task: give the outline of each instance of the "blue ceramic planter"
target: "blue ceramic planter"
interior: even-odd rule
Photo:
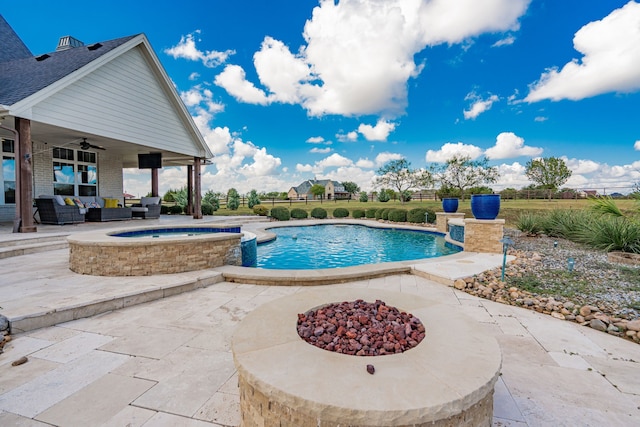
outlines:
[[[485,220],[495,220],[500,210],[500,194],[482,194],[480,195],[471,195],[471,209],[473,214],[476,219]]]
[[[457,211],[458,207],[458,203],[459,203],[457,198],[444,198],[442,201],[442,206],[445,213],[454,213]]]

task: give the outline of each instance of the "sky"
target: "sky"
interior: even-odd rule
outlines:
[[[202,189],[223,192],[233,187],[243,194],[251,190],[284,192],[310,178],[355,182],[364,190],[373,190],[377,170],[388,161],[405,157],[416,170],[443,161],[456,154],[478,159],[486,156],[501,174],[493,189],[520,188],[532,184],[525,175],[525,163],[539,157],[561,157],[573,173],[565,187],[598,190],[601,194],[628,193],[640,179],[640,2],[611,0],[187,0],[179,2],[159,0],[64,1],[64,7],[48,0],[0,1],[0,12],[35,55],[55,50],[59,36],[70,35],[88,44],[144,32],[215,157],[202,173]],[[141,197],[150,191],[150,171],[125,170],[124,191]],[[162,168],[159,179],[160,193],[186,186],[186,172],[178,168]]]

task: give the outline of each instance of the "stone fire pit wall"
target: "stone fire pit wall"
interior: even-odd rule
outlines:
[[[501,354],[494,337],[485,334],[478,323],[464,316],[457,307],[437,304],[414,295],[371,289],[342,289],[307,290],[262,305],[243,319],[232,340],[234,360],[239,373],[241,426],[294,426],[298,427],[379,426],[458,426],[491,426],[493,410],[493,392],[501,367]],[[297,314],[334,302],[351,301],[360,298],[371,303],[378,299],[420,318],[426,328],[426,337],[417,347],[400,354],[368,357],[343,355],[317,348],[303,341],[298,335],[296,327]],[[375,365],[375,373],[370,375],[365,367],[369,364]]]
[[[227,265],[242,265],[241,241],[242,233],[216,233],[177,237],[145,238],[135,238],[115,237],[104,231],[77,233],[68,237],[69,247],[69,268],[76,273],[101,276],[143,276],[201,270]]]

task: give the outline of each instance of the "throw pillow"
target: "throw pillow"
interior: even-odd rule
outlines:
[[[73,201],[76,206],[81,209],[86,207],[84,203],[78,198],[74,198]]]
[[[59,205],[64,206],[66,204],[62,196],[60,195],[55,195],[54,198]]]
[[[105,198],[105,208],[117,208],[118,206],[118,199]]]
[[[75,206],[75,204],[73,200],[70,198],[68,197],[64,199],[66,205]]]

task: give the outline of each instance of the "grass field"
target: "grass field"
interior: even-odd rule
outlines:
[[[348,209],[350,213],[355,209],[384,208],[403,208],[407,210],[420,207],[432,209],[437,212],[442,211],[441,202],[437,201],[411,201],[403,204],[398,201],[380,202],[361,202],[352,200],[324,201],[269,201],[262,201],[263,205],[269,208],[273,206],[284,206],[290,209],[295,208],[302,208],[309,212],[315,207],[323,207],[331,215],[334,209],[341,207]],[[521,213],[527,211],[532,212],[556,209],[587,209],[591,203],[585,199],[553,199],[551,200],[502,200],[500,212],[498,218],[505,219],[507,226],[512,227]],[[247,207],[246,204],[235,211],[227,209],[223,204],[214,215],[224,216],[229,215],[253,215],[253,211]],[[622,211],[637,211],[640,207],[640,202],[633,200],[620,200],[615,201]],[[463,212],[468,217],[473,217],[470,206],[470,200],[460,201],[458,212]]]

